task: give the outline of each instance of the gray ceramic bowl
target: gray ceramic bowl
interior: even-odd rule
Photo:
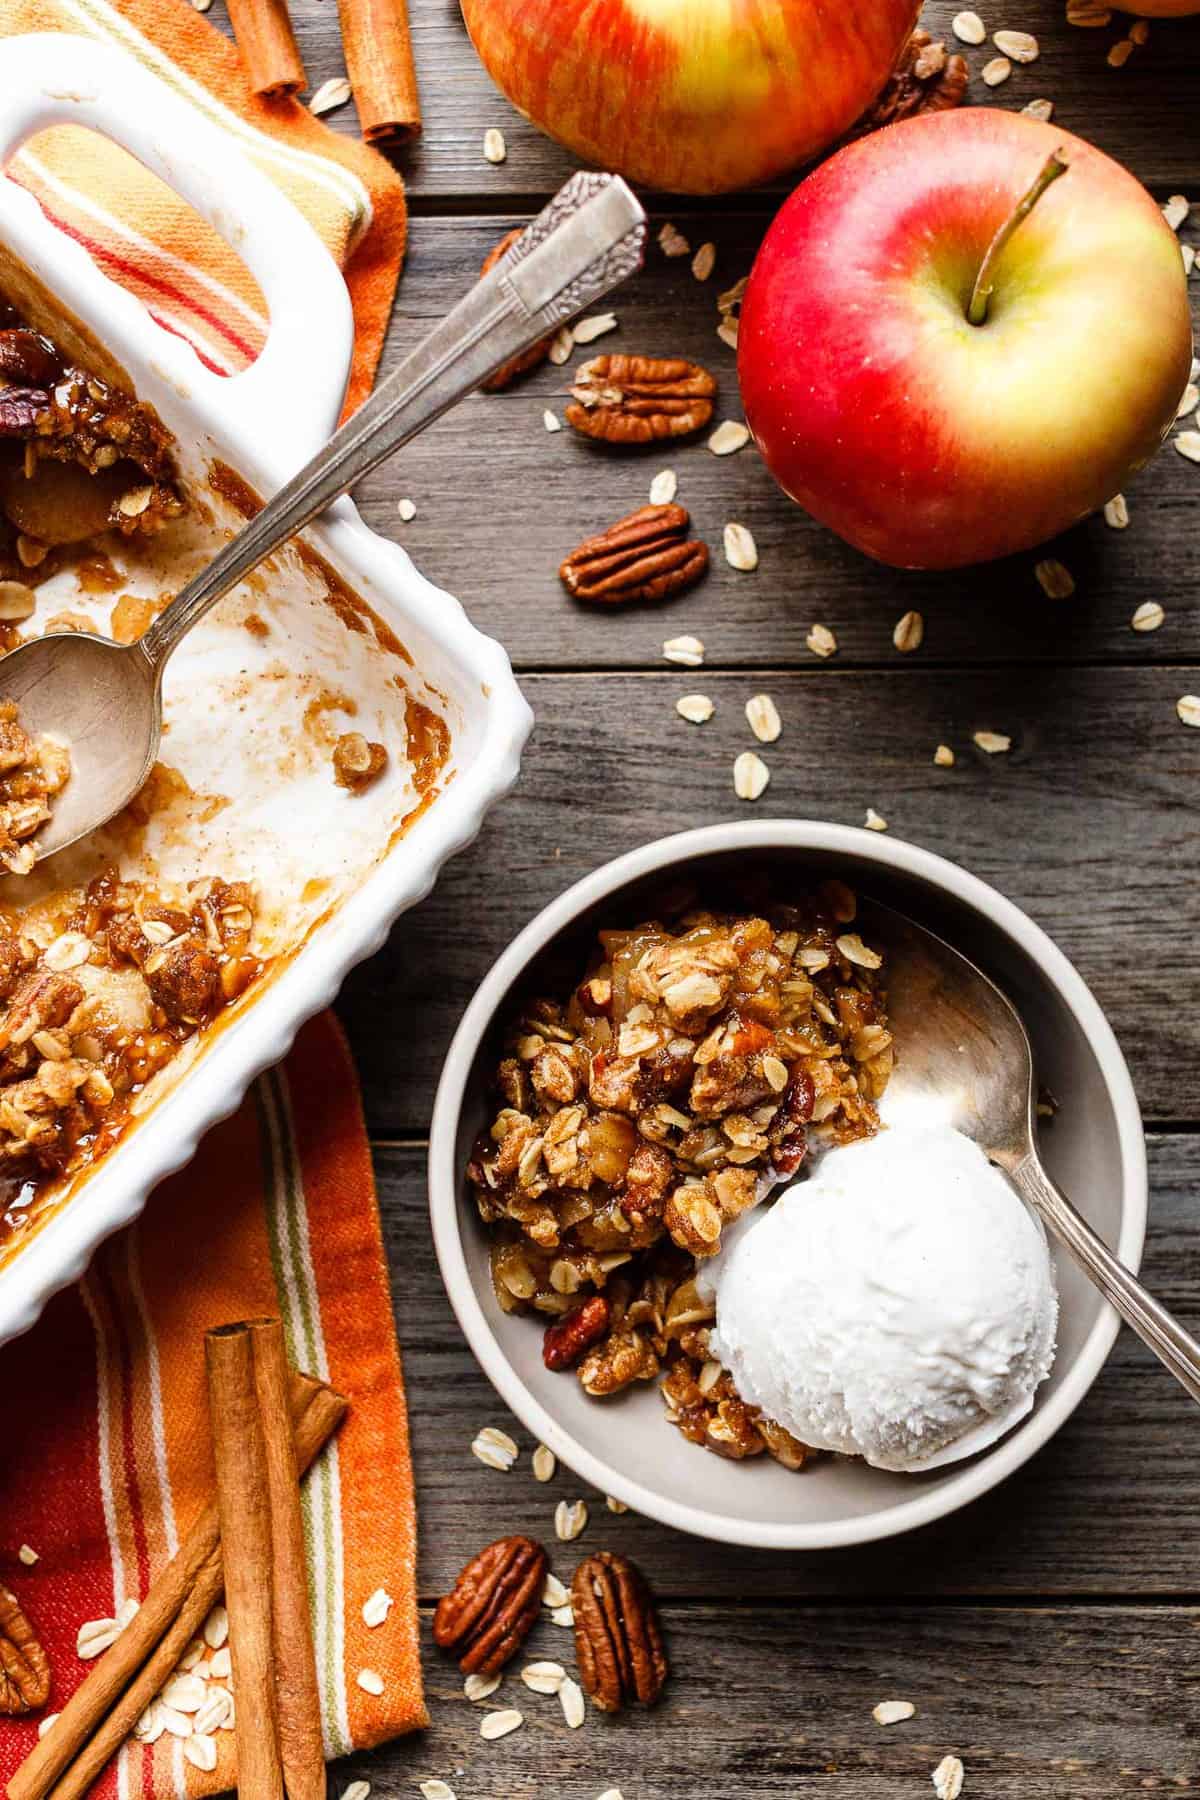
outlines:
[[[760,866],[801,883],[833,874],[935,930],[980,964],[1014,999],[1030,1031],[1042,1080],[1062,1108],[1042,1142],[1049,1169],[1131,1268],[1140,1265],[1147,1211],[1147,1177],[1142,1126],[1128,1071],[1111,1029],[1078,973],[1041,930],[995,890],[938,856],[888,836],[811,820],[719,825],[660,840],[612,861],[575,885],[534,919],[495,964],[468,1008],[446,1060],[434,1110],[430,1155],[430,1200],[436,1251],[451,1304],[482,1369],[523,1424],[587,1483],[668,1524],[716,1540],[785,1549],[834,1547],[883,1537],[928,1523],[979,1496],[1025,1462],[1067,1420],[1099,1373],[1119,1329],[1116,1317],[1074,1267],[1059,1258],[1062,1311],[1057,1363],[1030,1417],[1008,1437],[971,1460],[925,1475],[888,1474],[850,1460],[826,1459],[797,1476],[764,1457],[747,1464],[730,1463],[689,1444],[666,1423],[654,1383],[606,1401],[591,1400],[573,1379],[544,1370],[540,1327],[528,1317],[503,1315],[490,1288],[486,1237],[462,1177],[471,1146],[488,1115],[488,1080],[495,1066],[499,1032],[518,993],[570,982],[584,964],[598,927],[647,915],[655,893],[686,879],[703,894],[706,874]]]

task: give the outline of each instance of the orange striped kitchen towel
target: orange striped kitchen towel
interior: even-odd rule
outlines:
[[[356,344],[346,409],[351,410],[367,396],[378,363],[405,248],[406,210],[402,181],[383,157],[355,140],[337,136],[296,100],[263,100],[252,93],[235,46],[186,0],[0,0],[0,35],[56,29],[103,39],[129,52],[230,134],[231,138],[302,210],[345,272],[355,314]],[[161,324],[187,338],[210,369],[231,374],[252,361],[265,336],[266,314],[258,287],[236,254],[182,202],[122,150],[76,126],[42,132],[14,158],[10,170],[62,228],[85,245],[104,272],[139,296]]]
[[[206,1419],[203,1333],[215,1323],[272,1312],[283,1317],[293,1363],[327,1379],[351,1399],[350,1416],[305,1483],[304,1508],[326,1752],[330,1758],[425,1724],[416,1623],[416,1530],[405,1401],[369,1155],[353,1066],[337,1022],[327,1013],[305,1027],[285,1063],[259,1081],[237,1114],[208,1133],[191,1165],[158,1187],[140,1221],[103,1245],[82,1282],[53,1301],[34,1330],[3,1350],[4,1474],[0,1505],[0,1580],[17,1593],[48,1652],[54,1677],[49,1710],[57,1710],[89,1670],[76,1654],[77,1630],[88,1620],[112,1618],[143,1596],[192,1523],[213,1483]],[[235,1783],[234,1734],[219,1729],[215,1769],[198,1768],[189,1755],[186,1716],[149,1743],[129,1742],[95,1790],[107,1800],[208,1795]],[[36,1719],[0,1721],[0,1790],[36,1741]],[[394,1601],[383,1622],[368,1628],[362,1606],[380,1588]],[[356,1676],[369,1668],[383,1679],[379,1695],[363,1689]]]

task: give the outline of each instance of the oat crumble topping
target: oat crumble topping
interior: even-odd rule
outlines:
[[[12,701],[0,701],[0,865],[14,875],[26,875],[35,867],[36,851],[32,838],[51,816],[50,799],[65,787],[71,771],[70,751],[62,742],[45,733],[33,739],[22,726],[17,706]]]
[[[587,1393],[600,1398],[659,1376],[669,1418],[691,1441],[735,1459],[767,1452],[792,1469],[814,1453],[738,1397],[730,1375],[707,1352],[713,1309],[697,1279],[699,1264],[719,1251],[724,1227],[757,1203],[773,1181],[794,1177],[810,1147],[849,1143],[878,1129],[877,1103],[891,1074],[893,1054],[876,954],[849,927],[857,912],[856,896],[841,883],[828,882],[816,893],[750,912],[684,911],[672,920],[601,932],[595,961],[566,1001],[539,997],[524,1007],[509,1028],[495,1080],[499,1104],[467,1170],[481,1218],[490,1229],[493,1288],[505,1312],[537,1312],[548,1320],[544,1355],[549,1367],[572,1367]]]

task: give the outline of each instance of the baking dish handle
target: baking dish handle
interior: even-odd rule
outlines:
[[[253,366],[229,378],[214,376],[197,362],[194,382],[219,388],[222,411],[261,431],[265,419],[285,419],[289,444],[298,465],[328,439],[336,424],[344,394],[353,339],[353,320],[346,285],[334,260],[302,214],[202,111],[117,48],[91,39],[60,33],[35,33],[6,40],[0,58],[0,168],[33,133],[53,124],[72,123],[96,130],[121,145],[195,208],[245,262],[263,293],[270,314],[266,342]]]

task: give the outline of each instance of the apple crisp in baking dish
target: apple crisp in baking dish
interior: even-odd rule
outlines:
[[[36,833],[70,772],[70,747],[25,733],[15,707],[0,701],[0,893],[0,1266],[138,1117],[175,1084],[211,1039],[295,954],[437,796],[452,754],[446,704],[383,622],[307,544],[298,541],[261,565],[191,634],[166,671],[162,757],[140,795],[109,827],[43,863],[36,863]],[[0,650],[47,631],[88,631],[132,643],[260,502],[236,472],[177,439],[100,347],[21,271],[8,298],[0,252]]]

